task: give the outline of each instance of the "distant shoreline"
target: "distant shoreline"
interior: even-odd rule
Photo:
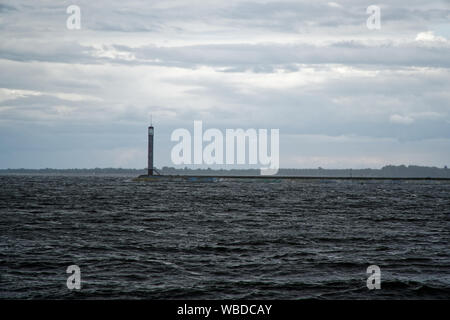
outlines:
[[[421,166],[386,166],[380,169],[325,169],[321,168],[315,169],[290,169],[286,168],[280,169],[277,175],[266,177],[270,177],[323,178],[364,179],[373,178],[377,179],[390,178],[409,178],[430,179],[428,178],[450,179],[450,170],[446,168],[429,167]],[[106,168],[78,169],[30,169],[21,168],[17,169],[0,169],[0,175],[49,175],[116,176],[131,176],[136,177],[147,173],[146,169]],[[202,176],[260,176],[259,169],[232,169],[228,170],[222,169],[179,169],[171,167],[156,168],[163,175],[179,175]]]

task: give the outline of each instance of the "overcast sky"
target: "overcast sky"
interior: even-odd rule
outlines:
[[[390,164],[413,164],[443,167],[450,164],[450,1],[307,1],[295,0],[273,1],[191,1],[184,0],[170,1],[3,1],[0,6],[0,168],[80,168],[109,167],[146,168],[147,128],[152,113],[156,136],[156,167],[171,166],[170,150],[176,143],[170,141],[170,133],[177,128],[193,129],[193,120],[203,120],[204,128],[275,128],[280,130],[280,166],[295,168],[378,168]],[[81,8],[81,30],[70,30],[66,28],[67,8],[72,3]],[[369,30],[366,25],[368,5],[378,5],[381,9],[381,30]]]

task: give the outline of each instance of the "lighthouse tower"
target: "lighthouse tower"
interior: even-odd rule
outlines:
[[[153,174],[153,145],[154,129],[152,125],[152,123],[148,128],[148,176],[152,176]]]

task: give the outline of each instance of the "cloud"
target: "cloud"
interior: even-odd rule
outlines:
[[[283,44],[275,43],[253,44],[241,43],[180,46],[172,46],[168,47],[151,45],[133,47],[122,45],[109,45],[93,46],[61,41],[59,43],[30,40],[24,41],[6,41],[0,44],[0,58],[15,61],[33,61],[91,64],[154,65],[173,67],[194,68],[205,66],[220,68],[225,72],[238,71],[248,71],[270,73],[274,72],[278,69],[297,70],[299,64],[334,64],[357,65],[373,65],[382,68],[388,68],[396,66],[405,66],[450,67],[450,44],[442,41],[433,41],[434,49],[430,51],[428,46],[419,45],[424,41],[404,42],[397,43],[390,41],[335,41],[320,45],[308,43],[291,43]]]
[[[0,4],[0,12],[2,12],[6,13],[11,11],[15,11],[17,9],[13,6],[4,4]]]
[[[328,6],[335,8],[342,8],[342,5],[339,4],[335,2],[328,2]]]
[[[390,119],[390,122],[398,124],[411,124],[415,121],[414,120],[412,117],[408,116],[404,116],[396,114],[392,115],[391,115],[389,119]]]
[[[433,31],[425,31],[427,32],[422,32],[418,33],[415,39],[417,41],[421,41],[430,42],[428,41],[435,42],[445,42],[448,40],[443,37],[435,35]]]

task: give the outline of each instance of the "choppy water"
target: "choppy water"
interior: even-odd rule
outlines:
[[[93,298],[200,299],[241,298],[250,299],[347,298],[351,299],[386,298],[450,298],[450,184],[435,182],[367,182],[333,181],[265,183],[225,182],[213,183],[133,182],[130,178],[107,177],[1,176],[0,184],[0,298]],[[66,268],[73,263],[81,268],[82,289],[76,292],[66,288]],[[366,268],[373,263],[381,268],[381,289],[369,291],[366,286]]]

